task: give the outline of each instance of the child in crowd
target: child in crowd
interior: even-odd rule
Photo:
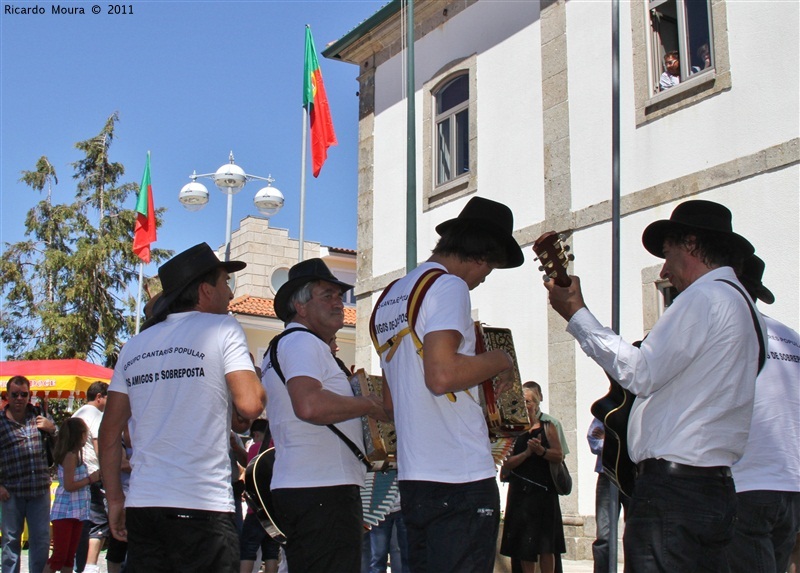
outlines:
[[[68,573],[72,571],[77,548],[82,528],[82,521],[89,519],[90,495],[89,485],[99,480],[99,470],[89,474],[82,457],[82,448],[88,438],[89,432],[86,424],[81,418],[68,418],[62,423],[53,453],[54,463],[58,465],[58,478],[59,482],[51,512],[53,535],[52,543],[53,547],[52,555],[43,573]]]

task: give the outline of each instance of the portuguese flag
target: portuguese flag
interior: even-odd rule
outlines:
[[[305,69],[303,87],[303,105],[308,111],[310,119],[313,176],[317,178],[326,159],[328,147],[337,144],[332,119],[314,43],[309,26],[306,26],[305,45]]]
[[[137,216],[134,230],[133,251],[140,259],[146,263],[150,263],[150,244],[156,241],[156,222],[152,190],[150,167],[150,153],[148,152],[145,168],[140,188],[136,208]]]

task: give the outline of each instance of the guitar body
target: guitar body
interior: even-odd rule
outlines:
[[[605,475],[614,483],[621,492],[628,496],[632,495],[636,473],[636,466],[629,457],[627,439],[629,417],[635,397],[631,392],[625,389],[609,376],[610,386],[609,393],[592,404],[591,411],[594,416],[603,422],[605,430],[602,457],[602,463]]]
[[[275,448],[269,448],[258,455],[250,461],[245,472],[245,498],[248,505],[254,512],[267,533],[276,541],[282,544],[286,544],[286,536],[280,528],[274,517],[275,514],[271,496],[270,486],[275,458]]]

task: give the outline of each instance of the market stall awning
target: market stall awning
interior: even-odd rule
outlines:
[[[93,382],[99,381],[109,383],[114,370],[77,359],[66,360],[36,360],[4,361],[0,362],[0,382],[4,396],[7,381],[12,377],[19,375],[24,376],[31,382],[31,390],[36,396],[50,398],[66,398],[71,395],[82,396]]]

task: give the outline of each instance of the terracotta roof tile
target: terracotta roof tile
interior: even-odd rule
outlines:
[[[345,254],[355,255],[358,254],[356,250],[340,247],[327,246],[330,252]]]
[[[273,300],[249,295],[244,295],[231,301],[228,308],[230,313],[273,318],[278,318],[275,313]],[[356,308],[345,306],[344,311],[344,322],[345,326],[355,326],[356,322]]]

